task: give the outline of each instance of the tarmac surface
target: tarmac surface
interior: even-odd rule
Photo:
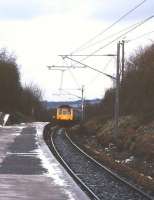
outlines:
[[[87,200],[89,199],[86,195],[78,186],[57,161],[51,153],[45,143],[44,143],[42,135],[43,131],[44,123],[34,123],[30,124],[22,124],[17,126],[7,127],[0,127],[0,200],[38,200]]]

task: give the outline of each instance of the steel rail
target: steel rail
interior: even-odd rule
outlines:
[[[46,137],[51,141],[50,145],[52,145],[52,149],[54,152],[52,153],[56,154],[56,159],[58,156],[58,158],[63,164],[63,165],[72,176],[75,180],[76,179],[81,186],[83,188],[80,188],[86,190],[89,195],[90,199],[92,197],[93,200],[101,200],[100,198],[95,195],[91,189],[89,189],[89,187],[78,177],[68,165],[64,160],[58,151],[55,145],[53,140],[54,134],[58,131],[60,130],[53,130],[49,135],[49,137]]]
[[[130,188],[134,190],[140,194],[144,197],[145,197],[150,200],[154,200],[154,198],[141,190],[141,189],[138,188],[134,185],[125,180],[115,173],[100,163],[92,157],[89,155],[78,146],[76,145],[68,135],[65,129],[65,134],[68,139],[74,147],[76,147],[79,151],[90,159],[94,162],[101,167],[111,175],[117,179],[118,180],[130,187]]]

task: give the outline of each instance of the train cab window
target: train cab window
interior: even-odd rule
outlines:
[[[71,112],[67,110],[63,110],[62,114],[65,115],[69,115],[70,113]]]

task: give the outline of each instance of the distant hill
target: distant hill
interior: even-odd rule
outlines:
[[[79,101],[56,101],[58,102],[54,101],[43,101],[43,104],[48,108],[46,109],[55,108],[61,105],[69,105],[73,107],[80,107],[81,105],[81,100],[77,100]],[[94,99],[90,100],[86,100],[85,102],[89,104],[96,104],[100,102],[102,100],[98,99]]]

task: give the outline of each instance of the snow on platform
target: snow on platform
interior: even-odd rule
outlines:
[[[5,127],[0,128],[0,193],[0,199],[5,200],[13,200],[11,199],[20,200],[83,200],[87,200],[89,199],[62,167],[53,156],[44,142],[42,137],[43,129],[45,123],[35,123],[31,124],[23,124],[19,126]]]

